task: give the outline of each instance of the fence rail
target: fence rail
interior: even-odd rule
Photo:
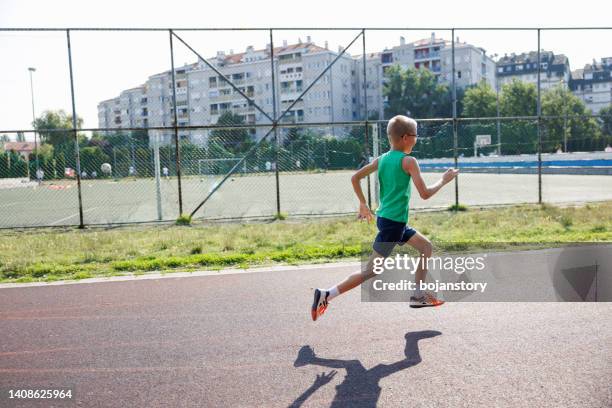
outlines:
[[[419,160],[427,181],[434,180],[445,166],[462,169],[453,189],[447,189],[430,201],[414,200],[413,208],[445,208],[453,204],[484,205],[611,200],[612,151],[608,153],[612,135],[598,129],[610,114],[596,114],[563,106],[563,114],[551,114],[545,99],[549,91],[542,88],[542,32],[612,30],[612,27],[512,27],[286,28],[73,28],[0,28],[0,33],[17,32],[64,33],[69,83],[69,124],[23,129],[0,130],[0,135],[34,135],[36,146],[34,152],[0,151],[0,228],[103,225],[149,222],[171,222],[183,213],[201,219],[237,219],[299,215],[348,214],[356,209],[349,179],[352,171],[388,149],[385,120],[371,117],[370,97],[382,97],[383,82],[376,91],[368,86],[372,73],[366,45],[371,35],[389,32],[441,31],[451,34],[450,81],[438,104],[448,104],[447,111],[418,118],[420,137],[413,153]],[[122,126],[84,127],[79,121],[79,82],[75,82],[76,33],[107,33],[116,32],[167,33],[168,75],[157,75],[158,87],[135,88],[133,98],[108,113]],[[507,31],[533,32],[537,66],[535,109],[532,114],[500,114],[499,89],[496,115],[466,116],[460,112],[456,34],[461,31]],[[266,50],[252,50],[256,81],[220,62],[226,55],[206,59],[189,33],[225,32],[258,32],[268,44]],[[278,54],[287,51],[274,36],[289,31],[315,31],[346,32],[346,37],[337,52],[318,47],[321,58],[309,60],[302,55],[279,63]],[[177,52],[197,59],[193,83],[210,83],[209,88],[190,88],[186,65],[174,66]],[[376,206],[378,186],[376,176],[365,181],[369,205]],[[122,123],[122,111],[141,110],[141,123]],[[312,65],[310,76],[280,70]],[[190,120],[208,109],[217,122]],[[417,58],[417,62],[442,57],[439,50]],[[288,78],[295,83],[288,94],[280,84]],[[331,101],[330,113],[317,102],[321,99]],[[334,102],[352,112],[335,111]],[[205,95],[204,89],[227,93]],[[255,56],[267,50],[266,59]],[[224,123],[224,114],[235,118]],[[439,75],[440,65],[431,69]],[[316,102],[304,102],[311,96]]]

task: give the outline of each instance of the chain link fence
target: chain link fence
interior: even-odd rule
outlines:
[[[446,168],[457,167],[462,171],[454,184],[427,201],[414,194],[410,206],[416,209],[446,208],[458,204],[480,206],[546,202],[555,203],[612,200],[612,117],[612,109],[594,107],[606,92],[594,93],[597,101],[588,100],[586,75],[566,85],[566,71],[558,75],[543,64],[564,65],[542,48],[541,41],[564,31],[540,29],[512,30],[527,59],[500,57],[497,64],[481,49],[456,37],[478,32],[475,45],[491,31],[452,28],[439,30],[375,29],[249,29],[233,30],[179,29],[0,29],[0,39],[7,56],[0,73],[11,77],[10,57],[42,47],[54,51],[54,58],[37,61],[38,69],[53,71],[39,83],[32,80],[39,72],[30,67],[33,128],[18,129],[7,115],[0,123],[0,188],[0,228],[103,225],[151,222],[174,222],[182,213],[198,219],[237,219],[348,214],[357,210],[350,179],[355,170],[389,149],[385,120],[398,113],[417,118],[419,138],[413,152],[427,182],[434,182]],[[375,174],[362,182],[371,207],[377,206],[378,182]],[[519,86],[504,78],[505,60],[530,72],[531,77],[515,71]],[[58,108],[35,115],[35,86],[43,91],[45,105]],[[81,112],[86,112],[86,123],[90,126],[93,105],[98,127],[85,126]],[[210,47],[218,43],[241,48],[220,51]],[[609,29],[586,28],[581,33],[611,33]],[[612,61],[590,65],[604,73]],[[98,45],[94,62],[89,51],[92,44]],[[18,92],[8,86],[4,95]],[[612,84],[604,80],[589,85]]]

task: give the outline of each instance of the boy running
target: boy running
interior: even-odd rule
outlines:
[[[429,199],[445,185],[454,179],[458,173],[458,169],[448,169],[439,181],[427,187],[423,180],[417,160],[410,155],[417,141],[417,122],[405,116],[399,115],[392,118],[388,123],[387,132],[391,148],[372,162],[364,166],[352,176],[351,181],[360,204],[359,211],[359,218],[371,221],[373,217],[364,197],[360,181],[377,170],[380,194],[379,201],[380,205],[376,212],[378,233],[373,244],[373,251],[363,272],[354,273],[336,285],[326,290],[315,289],[311,313],[312,319],[317,320],[325,311],[333,298],[354,288],[374,276],[373,263],[376,258],[386,258],[392,251],[395,245],[402,245],[406,242],[420,252],[422,259],[415,273],[416,289],[410,299],[410,306],[416,308],[443,305],[443,301],[437,299],[434,294],[420,290],[420,284],[425,278],[427,271],[427,259],[432,255],[432,244],[426,237],[407,225],[412,180],[422,199]]]

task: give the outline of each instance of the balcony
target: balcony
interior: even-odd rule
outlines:
[[[304,119],[304,114],[299,115],[294,111],[289,111],[281,120],[282,123],[289,123],[293,124],[297,123],[304,122],[305,118]]]
[[[280,74],[278,79],[282,82],[286,81],[301,80],[303,79],[303,72],[295,72],[291,73]]]
[[[289,87],[285,88],[281,88],[280,90],[280,94],[286,95],[289,94],[296,94],[296,97],[303,92],[303,87]]]
[[[246,99],[242,95],[236,92],[233,92],[229,94],[221,94],[217,96],[210,96],[209,99],[214,102],[220,102],[239,101],[243,101]],[[254,98],[254,92],[246,92],[245,94],[250,98]]]
[[[232,109],[235,114],[251,113],[255,111],[255,108],[252,106],[248,106],[246,107],[234,108]]]
[[[296,104],[292,106],[292,109],[303,109],[304,107],[304,102],[303,100],[299,100]],[[281,106],[280,104],[282,110],[285,110],[290,107],[293,103],[293,101],[289,102],[288,101],[286,102],[281,102]]]
[[[286,114],[281,120],[281,124],[282,123],[288,124],[286,123],[292,124],[296,123],[296,117],[290,114]]]
[[[232,109],[230,108],[225,108],[223,109],[211,110],[211,116],[220,115],[221,115],[227,112],[232,112]]]
[[[414,57],[415,61],[421,61],[426,60],[439,59],[440,57],[440,52],[438,51],[430,51],[432,52],[424,53],[415,53]]]
[[[281,64],[298,63],[302,61],[302,60],[301,56],[297,57],[289,58],[282,58],[285,56],[280,56],[278,60],[278,63]]]
[[[235,85],[235,86],[242,85],[246,83],[246,80],[244,79],[240,79],[234,80],[230,78],[231,83]],[[217,88],[231,87],[230,83],[223,81],[218,83]]]

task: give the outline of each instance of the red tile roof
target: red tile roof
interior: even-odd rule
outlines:
[[[34,150],[35,144],[32,142],[8,142],[4,143],[4,151],[8,151],[12,150],[18,152],[30,152]]]
[[[277,55],[286,53],[291,51],[300,50],[304,50],[307,52],[315,52],[324,51],[328,50],[322,47],[318,46],[313,43],[297,43],[295,44],[291,44],[286,46],[274,47],[274,54]],[[240,52],[242,53],[237,53],[226,55],[224,61],[226,63],[233,64],[242,62],[243,58],[246,54],[246,52]],[[269,57],[269,48],[251,51],[254,53],[258,53],[265,52]]]

